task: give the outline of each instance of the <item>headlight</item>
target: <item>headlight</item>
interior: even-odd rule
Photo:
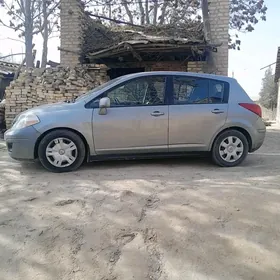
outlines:
[[[13,126],[13,129],[19,129],[33,125],[34,125],[40,122],[39,118],[36,115],[32,114],[23,114],[21,115],[20,115]]]

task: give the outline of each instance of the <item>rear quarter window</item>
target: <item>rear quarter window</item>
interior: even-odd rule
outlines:
[[[209,104],[215,104],[228,103],[229,95],[229,83],[223,81],[215,80],[209,80]]]

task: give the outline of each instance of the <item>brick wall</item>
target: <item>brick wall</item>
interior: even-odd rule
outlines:
[[[193,61],[185,62],[171,61],[167,61],[165,62],[157,62],[152,64],[149,68],[152,69],[149,71],[173,71],[192,72],[204,72],[204,66],[206,62],[204,61]]]
[[[217,74],[228,75],[228,45],[229,23],[229,0],[209,0],[209,16],[211,31],[212,39],[213,43],[220,43],[222,44],[218,49],[217,53],[213,53],[213,60],[215,67],[214,72]]]
[[[150,65],[151,66],[145,67],[149,69],[149,71],[187,71],[187,63],[184,63],[176,61],[165,61],[161,62],[155,62]]]
[[[132,69],[133,68],[144,68],[146,72],[147,71],[173,71],[192,72],[204,72],[206,62],[204,61],[191,61],[187,62],[173,61],[164,61],[154,62],[148,61],[150,62],[140,62],[131,64]]]
[[[62,0],[60,5],[61,7],[60,15],[61,25],[61,30],[60,57],[60,61],[61,65],[65,66],[74,67],[81,62],[80,59],[81,57],[82,47],[84,40],[84,31],[85,21],[84,8],[80,0]]]
[[[190,61],[189,63],[188,61],[188,66],[187,71],[190,72],[194,72],[201,73],[205,72],[204,69],[205,71],[205,66],[206,62],[204,61]]]

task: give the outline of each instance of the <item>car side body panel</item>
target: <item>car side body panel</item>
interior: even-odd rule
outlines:
[[[125,154],[162,153],[168,152],[172,153],[185,152],[210,151],[216,138],[222,131],[234,127],[244,129],[250,137],[251,141],[250,152],[255,151],[261,146],[264,140],[266,129],[262,119],[254,113],[242,107],[238,103],[254,103],[234,78],[207,74],[163,71],[161,72],[147,72],[128,75],[122,77],[99,90],[84,96],[73,103],[64,102],[36,107],[25,112],[37,115],[42,122],[20,132],[10,129],[5,134],[6,144],[15,143],[19,147],[20,140],[25,132],[31,134],[22,139],[23,143],[29,142],[24,152],[17,147],[12,157],[19,159],[33,159],[37,143],[44,134],[53,129],[66,128],[77,132],[82,135],[86,142],[88,148],[89,156],[93,157],[97,155]],[[99,115],[98,108],[87,108],[87,104],[95,98],[101,95],[107,90],[127,81],[140,77],[159,76],[160,74],[169,77],[175,76],[193,77],[218,80],[229,83],[230,87],[228,103],[222,104],[195,104],[175,105],[170,102],[172,93],[167,89],[169,96],[167,104],[160,106],[143,106],[140,110],[139,107],[108,108],[108,115]],[[164,114],[157,117],[150,117],[155,110]],[[215,109],[221,110],[222,114],[212,114]]]
[[[82,135],[85,139],[87,143],[90,155],[95,155],[95,150],[92,132],[92,116],[93,110],[85,108],[83,103],[66,103],[61,109],[57,109],[54,115],[54,111],[50,110],[41,110],[40,107],[34,109],[30,112],[37,114],[39,118],[43,118],[45,120],[33,126],[41,135],[51,130],[56,129],[63,128],[67,128],[71,130],[76,131]]]

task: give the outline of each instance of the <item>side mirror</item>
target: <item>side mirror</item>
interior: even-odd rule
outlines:
[[[110,99],[108,97],[104,97],[100,99],[99,104],[99,115],[106,115],[107,113],[107,108],[111,107],[110,106]]]

